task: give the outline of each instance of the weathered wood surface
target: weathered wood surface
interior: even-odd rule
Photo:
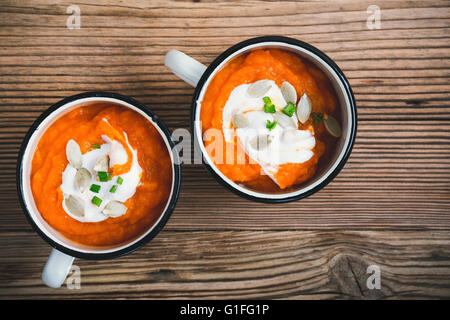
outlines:
[[[76,260],[75,264],[80,267],[81,275],[80,289],[53,289],[44,287],[40,280],[40,272],[50,250],[34,232],[16,232],[13,238],[10,233],[0,233],[1,242],[6,245],[0,251],[0,298],[75,298],[84,299],[107,298],[141,298],[252,299],[256,298],[281,299],[321,299],[436,298],[448,296],[450,288],[450,250],[448,233],[441,231],[404,231],[400,232],[384,231],[233,231],[182,231],[164,230],[148,245],[130,255],[110,261],[96,261]],[[378,265],[381,273],[381,290],[369,290],[366,285],[369,275],[366,268],[370,265]]]
[[[449,269],[450,225],[450,68],[449,49],[450,11],[448,1],[376,1],[381,10],[381,30],[369,30],[366,24],[367,8],[373,1],[285,2],[144,1],[122,2],[107,0],[77,3],[81,10],[81,29],[66,29],[66,9],[72,1],[22,1],[0,0],[0,266],[0,296],[8,298],[82,297],[187,298],[308,298],[450,297]],[[56,101],[79,92],[97,90],[113,91],[132,96],[152,108],[171,129],[189,127],[189,107],[193,89],[170,73],[163,65],[164,54],[171,48],[179,49],[207,64],[228,47],[247,38],[268,34],[286,35],[308,42],[322,50],[337,62],[350,81],[358,103],[358,135],[351,157],[340,175],[323,190],[302,201],[280,205],[252,203],[228,192],[213,179],[201,165],[184,166],[181,195],[177,207],[165,229],[152,243],[130,256],[106,262],[76,261],[82,271],[82,290],[56,290],[43,287],[38,277],[50,248],[32,231],[20,209],[15,191],[15,168],[18,149],[24,134],[38,115]],[[372,262],[380,265],[382,272],[382,290],[357,292],[356,280],[350,276]]]

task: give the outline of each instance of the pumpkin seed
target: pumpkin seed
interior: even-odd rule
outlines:
[[[270,89],[273,83],[269,80],[260,80],[255,82],[248,87],[247,92],[250,97],[255,98],[263,97]]]
[[[254,149],[257,150],[262,150],[268,147],[268,146],[272,141],[269,135],[259,135],[257,136],[256,136],[249,141],[250,146]]]
[[[84,216],[84,202],[80,197],[73,195],[69,195],[69,197],[65,199],[65,204],[68,210],[73,214],[77,216],[82,217]]]
[[[324,119],[324,124],[326,129],[330,134],[331,135],[335,137],[340,137],[341,135],[341,128],[338,122],[333,116],[329,115],[327,115]]]
[[[82,163],[82,154],[79,146],[77,142],[71,139],[72,140],[69,140],[66,146],[66,155],[69,162],[74,168],[78,169],[81,167]]]
[[[114,200],[109,202],[108,203],[103,210],[102,213],[110,217],[114,217],[112,218],[118,217],[126,213],[127,209],[127,207],[122,203]]]
[[[237,114],[233,115],[232,119],[232,123],[235,128],[242,128],[247,127],[249,123],[247,117],[242,113]]]
[[[273,114],[273,116],[274,120],[282,127],[287,129],[288,128],[292,128],[297,129],[297,127],[292,118],[283,113],[279,112],[277,112]]]
[[[98,172],[107,172],[109,167],[109,159],[108,155],[101,155],[97,160],[93,169]]]
[[[309,118],[311,114],[312,108],[311,100],[309,98],[306,93],[304,93],[299,102],[297,106],[297,117],[300,122],[304,124]]]
[[[78,189],[82,192],[84,192],[90,184],[92,177],[91,173],[86,169],[85,168],[81,168],[79,169],[78,169],[76,174],[75,177],[75,183]]]
[[[288,82],[286,81],[282,83],[281,87],[281,91],[284,98],[286,102],[291,102],[295,104],[297,101],[297,94],[295,88]]]

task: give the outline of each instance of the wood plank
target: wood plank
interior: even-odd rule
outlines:
[[[5,0],[0,7],[0,218],[0,296],[6,298],[266,298],[341,298],[449,298],[450,164],[450,7],[448,1],[377,1],[381,9],[381,30],[368,30],[366,9],[374,1],[208,1],[136,1],[125,3],[109,0],[80,3],[82,27],[77,30],[66,29],[68,1],[21,1]],[[334,59],[347,76],[357,99],[358,111],[358,134],[351,157],[338,177],[321,191],[306,199],[292,203],[272,206],[247,201],[227,191],[199,164],[184,165],[181,194],[177,207],[163,232],[149,245],[129,256],[106,262],[76,261],[82,271],[82,290],[46,289],[38,278],[50,248],[33,232],[20,207],[15,189],[15,170],[19,146],[26,132],[36,118],[52,104],[67,96],[90,90],[114,91],[129,95],[147,105],[163,119],[171,130],[190,127],[190,107],[193,89],[169,72],[163,65],[164,54],[170,49],[180,49],[207,65],[229,46],[245,39],[274,33],[296,38],[312,44]],[[365,269],[370,262],[380,265],[382,272],[382,290],[364,290]]]
[[[286,231],[280,232],[236,231],[176,232],[164,230],[149,244],[130,255],[112,260],[98,261],[74,260],[81,273],[80,289],[53,289],[45,287],[40,280],[40,274],[50,249],[33,232],[0,232],[0,238],[5,247],[0,252],[1,267],[0,297],[10,299],[25,298],[68,299],[66,298],[95,299],[101,296],[108,299],[132,298],[221,299],[325,299],[432,298],[450,296],[450,238],[448,232],[429,231],[425,232],[398,232],[336,231],[326,232]],[[381,288],[370,290],[366,285],[369,275],[366,268],[370,265],[378,265],[381,273]]]

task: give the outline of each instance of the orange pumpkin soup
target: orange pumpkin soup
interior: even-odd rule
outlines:
[[[138,113],[118,104],[102,102],[81,105],[56,120],[44,133],[40,139],[32,159],[31,187],[36,206],[46,222],[67,238],[81,244],[97,246],[103,246],[120,244],[143,234],[162,214],[171,193],[172,177],[171,159],[166,144],[158,131],[148,120]],[[83,158],[83,162],[75,166],[69,158],[69,141],[79,148]],[[78,188],[82,188],[78,197],[66,194]],[[82,197],[89,199],[85,204],[81,200],[81,206],[89,206],[80,211],[78,206]],[[95,218],[89,219],[88,212]],[[82,168],[91,166],[89,170]]]
[[[332,136],[326,127],[326,121],[337,120],[332,123],[338,125],[340,117],[338,112],[337,99],[333,88],[325,74],[308,61],[289,51],[275,49],[258,49],[246,54],[234,58],[215,74],[208,87],[201,103],[200,115],[205,147],[216,166],[223,174],[233,181],[256,191],[272,193],[291,191],[314,176],[321,163],[326,161],[335,150],[336,136]],[[242,140],[252,136],[247,133],[250,128],[261,128],[269,138],[277,131],[280,137],[290,137],[281,146],[286,152],[281,152],[281,159],[272,166],[265,159],[271,155],[264,150],[246,148]],[[215,139],[205,137],[210,129],[218,130],[224,133],[219,144]],[[222,151],[225,155],[230,150],[234,151],[233,161],[218,161],[216,155]],[[227,138],[224,136],[234,130],[237,136]],[[287,87],[291,87],[293,92],[286,95]],[[245,157],[245,162],[238,159],[243,153]],[[248,145],[253,145],[250,137]],[[265,168],[262,163],[268,164]]]

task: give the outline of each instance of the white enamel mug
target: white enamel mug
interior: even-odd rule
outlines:
[[[66,98],[53,105],[42,114],[33,124],[26,135],[19,152],[17,167],[17,185],[20,202],[28,220],[37,233],[54,248],[51,253],[45,265],[42,275],[42,280],[48,287],[59,288],[65,280],[70,270],[75,257],[95,260],[110,259],[130,253],[147,243],[160,231],[168,220],[174,208],[178,198],[181,181],[181,166],[175,146],[169,131],[160,118],[144,105],[133,99],[116,93],[102,92],[88,92]],[[148,227],[145,232],[126,242],[118,245],[103,247],[88,246],[76,243],[66,238],[51,226],[43,219],[36,206],[32,193],[30,183],[31,165],[33,156],[39,140],[47,128],[58,118],[77,107],[94,102],[108,102],[121,105],[137,112],[153,124],[163,138],[170,154],[172,165],[172,182],[171,193],[166,204],[165,208],[156,222]]]
[[[267,36],[250,39],[236,44],[219,55],[208,67],[178,50],[170,50],[165,56],[165,65],[177,76],[195,88],[191,108],[191,129],[196,145],[202,152],[204,165],[219,182],[233,192],[249,200],[270,203],[280,203],[298,200],[306,197],[316,192],[324,187],[338,174],[345,164],[349,156],[355,140],[357,123],[357,117],[355,100],[350,86],[342,71],[331,59],[318,49],[304,42],[291,38],[279,36]],[[277,48],[290,51],[311,62],[325,74],[335,89],[342,116],[342,135],[337,141],[337,149],[330,162],[311,179],[295,190],[283,193],[264,193],[249,189],[231,180],[219,171],[208,154],[202,140],[202,129],[200,119],[200,114],[203,97],[209,84],[216,73],[224,67],[229,61],[238,56],[259,48]]]

